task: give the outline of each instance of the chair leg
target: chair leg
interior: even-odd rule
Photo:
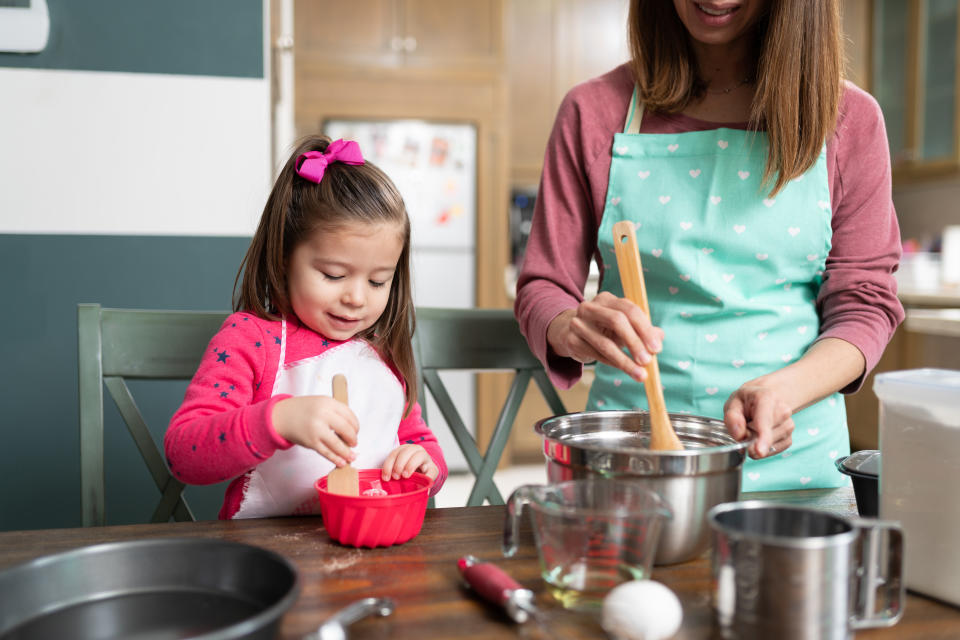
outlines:
[[[531,375],[528,370],[517,371],[488,446],[480,470],[476,473],[477,477],[468,499],[467,506],[481,506],[486,498],[491,504],[498,505],[504,504],[503,497],[493,480],[493,475],[497,468],[513,427],[518,412],[530,380]]]

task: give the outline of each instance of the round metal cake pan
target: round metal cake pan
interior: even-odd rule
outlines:
[[[0,571],[0,640],[23,640],[67,638],[74,640],[101,640],[117,638],[128,640],[163,640],[177,638],[194,638],[206,640],[274,639],[280,618],[295,603],[299,588],[296,569],[285,557],[264,548],[227,541],[196,538],[171,538],[119,542],[96,545],[44,557]]]

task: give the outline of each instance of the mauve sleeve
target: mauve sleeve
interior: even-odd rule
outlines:
[[[259,327],[242,314],[232,314],[207,346],[197,371],[188,387],[182,404],[172,418],[164,439],[165,451],[169,468],[175,477],[188,484],[211,484],[239,476],[268,458],[277,450],[288,448],[292,445],[274,431],[271,418],[272,409],[276,402],[290,396],[279,395],[255,402],[255,395],[265,368],[266,341]]]
[[[560,106],[546,149],[541,180],[523,263],[519,273],[514,312],[533,353],[545,366],[552,382],[561,389],[571,388],[582,375],[582,364],[575,360],[556,356],[548,346],[546,338],[548,325],[562,311],[576,307],[583,299],[583,292],[595,246],[596,225],[588,179],[582,135],[582,110],[572,94],[568,94]]]
[[[900,233],[891,195],[891,172],[888,145],[882,114],[877,103],[870,95],[849,84],[842,103],[836,134],[836,163],[832,194],[832,244],[817,302],[822,320],[820,338],[840,338],[856,346],[864,356],[866,363],[865,374],[840,391],[853,393],[862,386],[864,379],[877,363],[898,325],[904,320],[904,310],[897,297],[894,272],[897,268],[901,253]]]

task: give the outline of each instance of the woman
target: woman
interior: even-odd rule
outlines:
[[[903,317],[892,275],[900,256],[899,231],[891,199],[889,154],[881,111],[870,96],[842,78],[842,54],[838,0],[749,0],[714,2],[633,0],[628,18],[632,61],[571,90],[560,107],[548,145],[531,233],[518,283],[515,312],[534,353],[544,362],[555,384],[567,389],[581,377],[583,363],[598,362],[587,409],[645,408],[643,364],[657,353],[668,410],[722,418],[735,439],[755,438],[744,472],[744,490],[834,487],[845,483],[832,461],[850,450],[842,394],[858,390]],[[644,266],[651,318],[623,297],[612,241],[613,223],[633,220]],[[601,293],[587,302],[582,294],[592,258],[601,268]]]

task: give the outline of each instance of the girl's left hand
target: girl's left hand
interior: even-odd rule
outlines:
[[[753,433],[755,440],[747,450],[751,458],[760,459],[782,452],[792,444],[792,434],[795,428],[791,407],[777,388],[761,378],[745,383],[730,396],[724,406],[724,421],[729,432],[738,441],[743,440]]]
[[[413,472],[418,471],[428,476],[431,480],[435,480],[439,474],[439,469],[427,452],[422,446],[414,444],[403,444],[392,451],[387,457],[382,466],[382,480],[408,478]]]

